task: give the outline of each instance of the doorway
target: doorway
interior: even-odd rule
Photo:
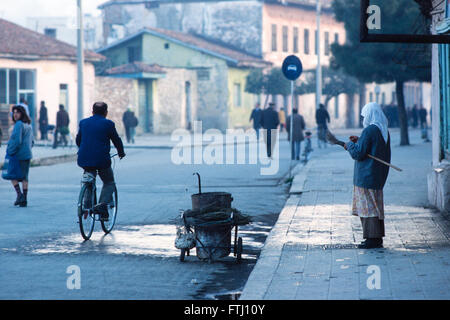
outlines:
[[[140,80],[138,85],[139,87],[139,122],[144,133],[153,133],[154,128],[153,127],[153,84],[152,80]]]

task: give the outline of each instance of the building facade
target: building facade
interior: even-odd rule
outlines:
[[[71,119],[70,129],[73,134],[77,129],[77,73],[76,48],[68,44],[25,28],[0,18],[0,104],[11,106],[19,103],[20,99],[25,99],[28,103],[34,131],[38,130],[39,103],[44,100],[48,109],[49,124],[55,124],[59,104],[63,104]],[[103,56],[86,50],[84,69],[84,106],[92,105],[95,81],[95,72],[93,63],[103,60]],[[88,115],[90,111],[84,110],[84,115]]]
[[[29,17],[27,20],[27,28],[34,31],[41,33],[53,38],[70,44],[76,47],[77,43],[77,32],[78,28],[76,18],[74,17]],[[95,50],[103,45],[103,29],[102,17],[96,17],[86,13],[83,17],[83,28],[84,32],[83,37],[84,48],[87,50]]]
[[[211,38],[218,39],[232,47],[242,50],[272,63],[272,67],[280,67],[285,57],[292,54],[299,56],[305,70],[316,68],[318,51],[316,31],[316,1],[302,0],[264,0],[208,1],[186,1],[160,1],[158,5],[150,6],[143,4],[120,4],[120,1],[109,1],[100,6],[104,19],[104,43],[113,40],[115,35],[133,33],[143,27],[153,27],[184,32],[191,32]],[[330,45],[334,42],[345,43],[345,30],[343,24],[334,21],[330,0],[322,1],[320,43],[320,56],[322,65],[328,65],[331,56]],[[355,98],[342,95],[330,101],[333,127],[344,127],[348,122],[347,115],[349,107],[348,101]],[[315,126],[315,94],[295,96],[294,102],[304,117],[309,127]],[[249,127],[247,112],[234,108],[233,121],[238,126]],[[289,109],[292,99],[288,97],[276,96],[269,98],[269,102],[273,99],[279,108]],[[252,108],[254,100],[248,99],[243,108]],[[260,97],[259,100],[266,101],[265,97]]]
[[[256,57],[235,49],[231,49],[215,41],[195,35],[164,29],[146,28],[98,51],[108,58],[107,62],[110,68],[101,75],[138,79],[139,96],[143,98],[139,101],[138,106],[141,124],[141,132],[156,133],[170,133],[177,128],[186,128],[191,129],[194,121],[202,121],[203,130],[214,128],[223,131],[229,128],[241,127],[240,118],[235,114],[244,114],[248,121],[252,104],[256,101],[256,97],[245,92],[245,79],[251,68],[264,68],[271,64]],[[130,64],[139,65],[143,68],[156,66],[162,69],[165,75],[150,73],[146,80],[136,74],[116,72]],[[249,107],[244,108],[244,103],[252,103]]]
[[[450,44],[433,44],[432,53],[432,89],[433,93],[432,110],[432,169],[428,176],[428,195],[430,203],[440,210],[450,212]],[[445,34],[450,36],[450,0],[433,0],[433,22],[431,30],[433,34]]]

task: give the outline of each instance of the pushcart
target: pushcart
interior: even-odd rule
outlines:
[[[238,223],[234,212],[240,212],[230,207],[233,200],[230,193],[222,192],[210,192],[202,193],[200,177],[199,173],[195,173],[198,177],[199,193],[192,195],[192,209],[206,214],[209,208],[221,208],[225,210],[229,216],[222,216],[221,220],[215,220],[198,223],[188,223],[186,216],[186,211],[181,211],[181,223],[184,229],[183,235],[185,239],[189,239],[189,241],[181,241],[185,244],[177,247],[180,249],[180,261],[184,261],[186,256],[190,256],[190,250],[196,247],[197,257],[202,260],[208,260],[210,263],[218,259],[228,256],[232,250],[239,264],[242,258],[243,244],[242,238],[238,236]],[[233,247],[231,244],[232,232],[234,228],[234,242]]]
[[[192,226],[187,223],[185,218],[184,211],[182,211],[181,218],[184,223],[184,227],[191,239],[195,239],[195,245],[197,256],[200,260],[206,260],[210,263],[224,257],[228,256],[232,250],[238,264],[240,263],[242,258],[243,244],[242,237],[238,237],[238,225],[233,223],[233,211],[227,220],[205,223]],[[180,261],[185,261],[185,256],[189,256],[192,248],[186,247],[188,248],[180,248]],[[234,228],[234,243],[232,247],[231,243],[231,236]]]

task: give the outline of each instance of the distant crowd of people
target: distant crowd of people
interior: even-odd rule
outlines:
[[[408,127],[424,129],[427,128],[427,119],[428,113],[426,109],[422,106],[418,107],[419,106],[415,105],[411,107],[406,107],[407,121]],[[395,128],[400,126],[398,114],[398,109],[397,105],[390,104],[382,106],[382,109],[387,119],[390,128]],[[430,115],[431,118],[431,112]]]

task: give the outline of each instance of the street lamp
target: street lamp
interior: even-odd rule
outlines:
[[[78,88],[77,101],[77,112],[78,122],[82,120],[83,116],[83,67],[84,63],[83,44],[83,25],[82,4],[82,0],[77,0],[77,13],[78,17],[77,40],[77,67],[78,75],[77,84]]]
[[[316,39],[317,57],[316,78],[316,109],[320,108],[319,107],[320,102],[322,93],[322,70],[320,60],[320,52],[321,54],[320,47],[320,21],[321,7],[320,0],[317,0],[316,13],[317,32]]]

